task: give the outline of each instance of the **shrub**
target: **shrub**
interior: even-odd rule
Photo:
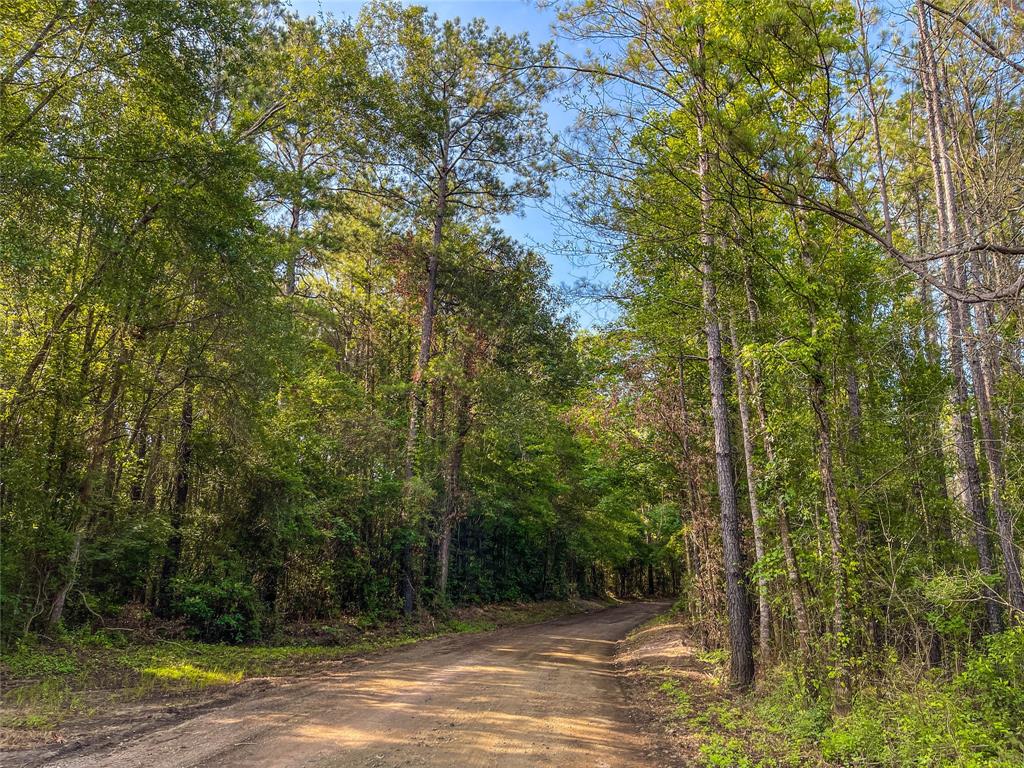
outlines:
[[[915,766],[958,766],[964,768],[1007,768],[1024,764],[1024,629],[1016,628],[989,639],[984,650],[970,660],[965,671],[952,680],[933,675],[917,680],[890,680],[885,688],[865,692],[858,696],[850,714],[836,719],[823,731],[820,742],[824,758],[840,765]]]
[[[179,583],[179,598],[178,611],[187,621],[196,638],[208,642],[246,643],[258,641],[260,637],[259,602],[254,588],[249,584],[228,578],[217,582]]]

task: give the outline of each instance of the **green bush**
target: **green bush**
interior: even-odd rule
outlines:
[[[863,692],[858,696],[850,714],[836,719],[823,731],[820,741],[823,757],[842,766],[957,766],[963,768],[1007,768],[1024,765],[1024,629],[1016,628],[989,639],[984,650],[970,660],[965,671],[951,681],[933,674],[915,681],[889,680],[885,688]]]
[[[1024,627],[1019,626],[988,639],[986,652],[971,659],[957,681],[959,689],[971,696],[979,706],[988,721],[1002,723],[1019,741],[1024,727]]]
[[[234,579],[225,579],[218,582],[180,583],[178,591],[179,596],[178,612],[185,619],[196,638],[208,642],[246,643],[259,641],[261,634],[258,597],[253,586]]]
[[[831,715],[830,701],[824,696],[817,696],[809,690],[795,670],[788,668],[781,668],[773,672],[765,687],[769,692],[758,706],[758,716],[774,732],[781,733],[801,744],[816,743],[829,724]]]
[[[755,768],[756,764],[747,753],[743,740],[737,737],[709,734],[699,749],[705,768]]]
[[[1024,628],[1019,627],[991,637],[967,661],[964,671],[955,677],[934,669],[921,677],[894,662],[884,668],[873,686],[860,689],[848,714],[834,715],[828,693],[809,688],[796,669],[784,666],[774,671],[761,688],[765,693],[756,706],[757,720],[797,748],[818,751],[829,765],[898,768],[913,766],[936,768],[1020,768],[1024,763]],[[720,760],[729,751],[724,740],[708,752]]]
[[[74,654],[63,648],[48,649],[38,647],[29,642],[23,641],[16,646],[12,652],[6,652],[3,656],[3,664],[6,669],[6,677],[16,679],[20,678],[51,677],[73,673],[79,671],[79,664]]]

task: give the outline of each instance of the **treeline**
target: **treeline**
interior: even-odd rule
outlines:
[[[872,4],[869,3],[600,0],[566,8],[562,34],[593,46],[593,54],[562,65],[576,74],[581,118],[573,149],[565,155],[581,178],[574,206],[577,222],[601,238],[594,245],[615,254],[622,319],[610,336],[634,417],[647,431],[657,469],[677,476],[661,498],[683,508],[688,610],[706,643],[730,648],[730,681],[743,687],[782,657],[843,710],[898,660],[956,671],[987,636],[1018,625],[1024,613],[1021,571],[1024,361],[1022,354],[1024,106],[1021,56],[1024,15],[1005,2]],[[985,667],[1007,691],[1020,682],[1021,634],[1015,648]],[[1009,695],[983,726],[1019,733],[1024,701]]]
[[[172,3],[46,1],[5,7],[0,36],[0,451],[2,523],[2,628],[5,641],[83,624],[114,623],[124,607],[177,621],[205,640],[267,640],[286,623],[356,613],[386,615],[465,602],[670,588],[679,575],[670,556],[672,525],[658,525],[616,485],[629,466],[572,404],[593,362],[549,287],[545,261],[493,228],[495,217],[546,193],[551,141],[540,102],[551,88],[551,49],[473,22],[442,22],[422,8],[370,3],[356,21],[301,19],[271,4],[218,0]]]

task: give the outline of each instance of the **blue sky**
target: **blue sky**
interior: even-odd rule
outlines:
[[[552,268],[552,283],[556,286],[571,287],[579,281],[609,282],[609,271],[599,265],[573,263],[555,244],[556,239],[562,237],[552,205],[541,202],[528,204],[522,216],[506,216],[501,219],[501,226],[507,233],[545,256]],[[551,39],[551,26],[555,19],[554,11],[537,7],[531,0],[418,0],[417,4],[425,6],[443,19],[483,17],[489,24],[514,33],[527,32],[535,43]],[[290,4],[302,15],[329,13],[339,17],[355,16],[363,4],[362,0],[290,0]],[[591,326],[610,317],[610,308],[590,302],[575,302],[572,310],[582,325]],[[555,98],[546,102],[550,128],[557,133],[572,124],[573,116],[565,111]],[[557,203],[558,187],[554,184],[555,198],[551,203]]]

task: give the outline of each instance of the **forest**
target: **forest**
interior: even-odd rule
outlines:
[[[206,643],[273,644],[294,624],[358,616],[400,621],[470,604],[586,597],[673,597],[701,647],[724,652],[726,683],[737,691],[774,687],[838,765],[1014,765],[1024,754],[1024,316],[1024,10],[1008,0],[558,0],[551,39],[508,33],[482,19],[444,19],[422,6],[370,0],[350,18],[258,0],[16,0],[0,12],[0,642],[10,650],[140,615]],[[559,218],[560,244],[577,259],[605,263],[612,280],[559,288],[543,250],[507,235],[499,220],[540,204]],[[614,306],[605,323],[582,323],[576,307],[587,300]],[[548,119],[555,102],[574,122],[557,136]]]

